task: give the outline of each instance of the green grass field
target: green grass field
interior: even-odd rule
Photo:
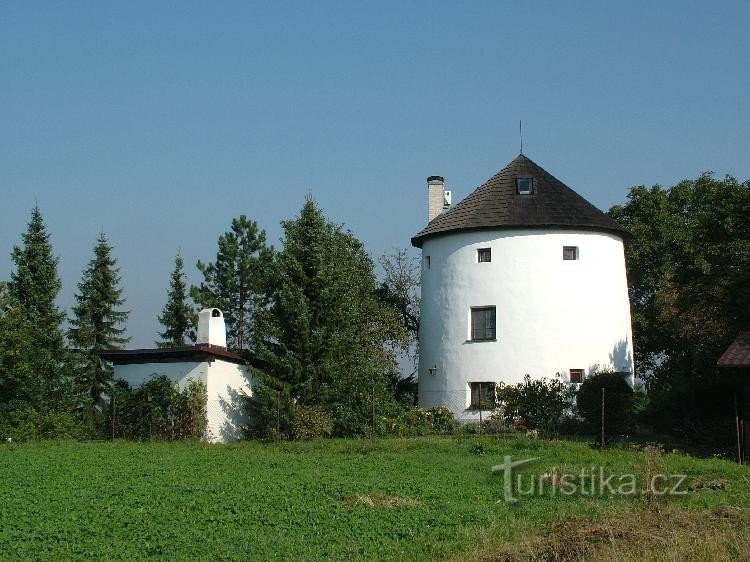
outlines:
[[[557,467],[564,472],[577,472],[586,467],[603,466],[611,473],[645,475],[645,455],[637,451],[615,450],[601,452],[577,442],[532,440],[524,437],[361,440],[333,440],[271,445],[251,442],[228,446],[193,443],[89,443],[55,442],[0,446],[0,559],[133,559],[159,556],[168,559],[376,559],[389,560],[481,557],[566,521],[616,521],[617,514],[669,508],[689,512],[731,509],[747,514],[750,507],[750,470],[727,461],[666,454],[657,461],[661,472],[688,474],[686,495],[647,501],[640,496],[593,497],[589,495],[523,497],[514,505],[503,503],[503,479],[490,471],[507,453],[516,458],[541,457],[522,472],[526,475],[542,475]]]

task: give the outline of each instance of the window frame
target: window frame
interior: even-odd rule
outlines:
[[[572,384],[579,384],[583,383],[585,376],[585,370],[581,368],[576,369],[569,369],[569,382]],[[574,374],[576,378],[580,380],[574,380]]]
[[[477,263],[489,263],[492,261],[491,256],[491,248],[487,247],[483,248],[477,248]],[[482,259],[484,255],[487,259]]]
[[[562,256],[563,261],[579,261],[579,246],[573,246],[563,245]],[[569,251],[572,251],[572,257],[567,257]]]
[[[469,389],[469,403],[468,410],[494,410],[497,406],[497,390],[498,384],[493,381],[468,381]],[[488,401],[487,396],[491,396]]]
[[[532,195],[534,191],[534,184],[533,177],[529,177],[523,176],[525,177],[516,177],[516,193],[519,195]],[[524,190],[522,191],[521,187],[521,183],[528,181],[528,190]]]
[[[486,305],[484,306],[474,306],[470,307],[470,320],[469,341],[476,342],[497,341],[497,320],[496,305]],[[475,313],[485,313],[491,311],[492,313],[492,320],[491,337],[486,337],[488,332],[490,332],[487,327],[487,319],[484,320],[484,331],[485,337],[476,337],[477,333],[475,330]]]

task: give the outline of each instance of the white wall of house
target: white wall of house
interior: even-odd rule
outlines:
[[[423,242],[422,255],[419,379],[419,403],[424,407],[447,405],[461,418],[474,418],[478,413],[466,410],[470,403],[469,382],[518,383],[527,373],[536,378],[550,378],[561,372],[566,381],[570,369],[584,369],[586,375],[598,367],[630,372],[632,385],[633,361],[631,322],[622,239],[617,235],[581,230],[531,229],[457,232],[429,238]],[[471,341],[471,307],[496,306],[496,341]],[[578,247],[578,260],[563,260],[563,246]],[[492,254],[490,263],[478,263],[477,252],[479,248],[490,248]]]
[[[247,422],[240,398],[240,392],[251,395],[251,377],[244,367],[234,363],[215,358],[210,361],[186,361],[142,363],[115,365],[114,377],[126,381],[132,387],[136,387],[153,378],[164,375],[177,384],[181,390],[187,387],[190,380],[201,381],[207,385],[207,409],[208,425],[206,439],[211,442],[222,443],[230,442],[241,438],[241,429]]]

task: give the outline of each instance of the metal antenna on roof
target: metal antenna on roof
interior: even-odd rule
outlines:
[[[523,145],[522,126],[522,122],[523,121],[519,120],[519,129],[520,149],[520,154],[523,154]]]

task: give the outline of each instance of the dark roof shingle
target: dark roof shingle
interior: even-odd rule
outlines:
[[[241,364],[245,362],[241,356],[229,351],[224,347],[207,344],[196,344],[196,345],[173,348],[162,348],[102,351],[98,355],[103,359],[109,361],[116,365],[167,362],[190,361],[204,361],[216,358],[233,363]]]
[[[720,358],[717,363],[719,367],[729,367],[750,368],[750,328],[741,332]]]
[[[412,245],[420,248],[424,240],[431,237],[457,231],[511,228],[544,227],[579,229],[609,232],[625,238],[630,235],[623,227],[527,157],[521,154],[495,175],[451,209],[433,219],[427,226],[411,239]],[[516,194],[516,179],[520,177],[533,177],[533,192],[530,196]]]

